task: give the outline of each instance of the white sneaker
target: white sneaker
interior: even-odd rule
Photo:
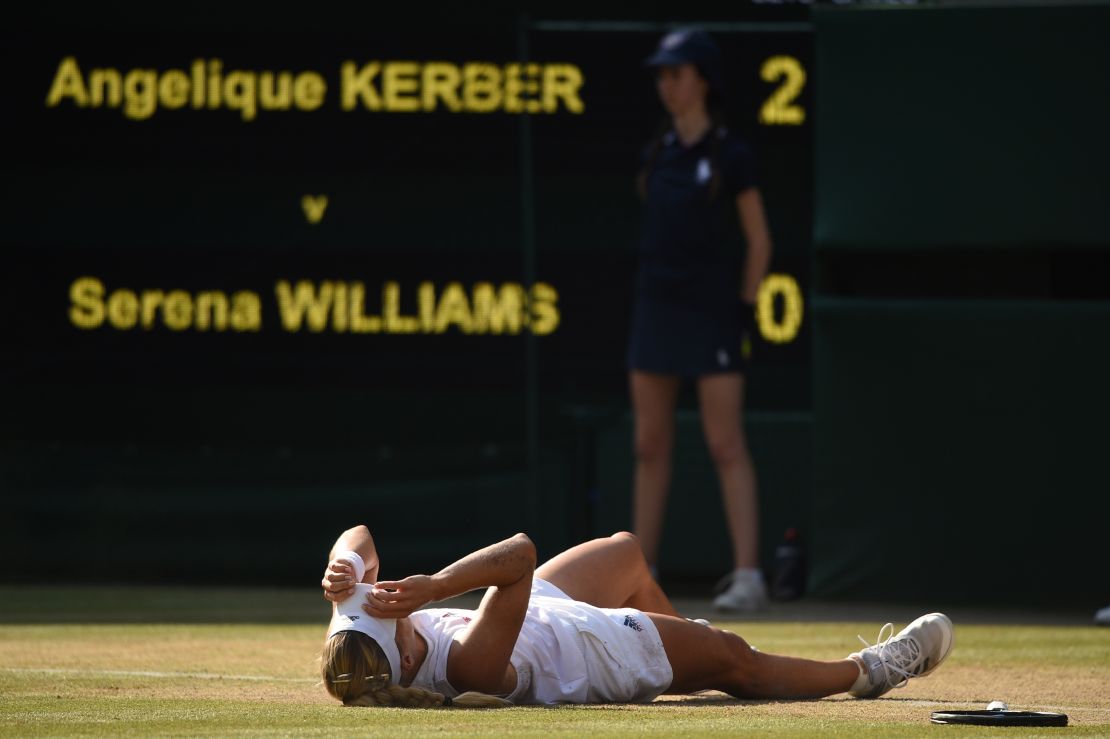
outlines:
[[[1095,625],[1110,626],[1110,605],[1097,611],[1094,618]]]
[[[718,611],[733,612],[753,612],[763,609],[767,602],[767,595],[761,571],[754,569],[738,569],[721,580],[716,588],[719,592],[712,603]]]
[[[860,637],[866,648],[849,656],[862,664],[863,670],[861,678],[848,693],[859,698],[877,698],[892,689],[903,687],[910,678],[921,677],[935,670],[948,655],[954,643],[954,629],[951,621],[945,614],[933,613],[918,618],[895,636],[890,637],[894,625],[888,623],[880,630],[878,643],[870,645]]]

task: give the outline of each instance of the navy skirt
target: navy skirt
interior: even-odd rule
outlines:
[[[734,290],[723,296],[707,296],[686,300],[664,297],[640,290],[634,304],[628,354],[628,369],[693,378],[721,372],[744,373],[746,364],[742,351],[742,334],[737,299]]]

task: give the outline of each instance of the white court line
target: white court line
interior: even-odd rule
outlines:
[[[0,672],[31,674],[47,674],[89,676],[133,677],[174,678],[275,682],[310,683],[319,682],[315,679],[243,675],[231,675],[208,673],[145,671],[94,670],[45,668],[0,668]]]

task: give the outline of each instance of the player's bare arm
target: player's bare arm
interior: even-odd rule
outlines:
[[[434,575],[416,575],[402,580],[378,582],[363,608],[368,614],[380,618],[402,618],[430,603],[484,587],[489,588],[470,627],[457,637],[449,656],[447,677],[458,690],[475,690],[487,693],[506,693],[514,689],[516,678],[510,658],[526,613],[536,561],[536,549],[529,537],[522,533],[467,555]]]
[[[358,525],[345,531],[338,537],[329,554],[329,561],[321,582],[325,599],[334,602],[341,602],[351,595],[353,586],[359,582],[374,583],[378,575],[380,563],[372,535],[366,525]],[[365,570],[360,578],[357,570],[358,564],[350,553],[354,553],[360,561]]]

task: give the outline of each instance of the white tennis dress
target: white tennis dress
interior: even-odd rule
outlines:
[[[527,613],[510,660],[517,673],[517,686],[507,698],[517,704],[648,702],[666,690],[672,682],[673,673],[655,625],[644,613],[632,608],[606,609],[575,601],[546,580],[534,579]],[[410,620],[428,645],[428,653],[412,683],[455,698],[459,693],[447,680],[447,662],[454,635],[469,626],[477,611],[453,609],[427,609],[411,613]]]

